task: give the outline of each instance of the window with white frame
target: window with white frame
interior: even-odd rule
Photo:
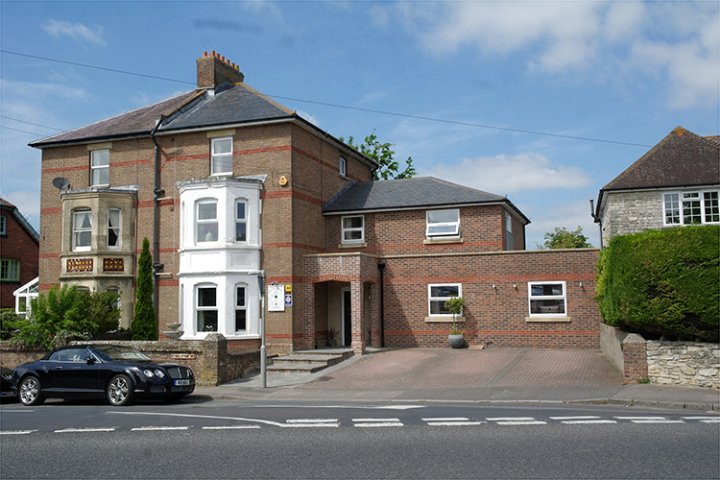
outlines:
[[[243,200],[237,200],[235,206],[235,242],[247,242],[247,202]]]
[[[452,298],[462,297],[462,284],[432,284],[428,286],[428,312],[430,316],[452,315],[452,312],[445,308],[445,302]]]
[[[92,217],[91,210],[87,209],[73,211],[72,224],[72,251],[88,251],[91,249],[92,227]]]
[[[719,195],[719,191],[709,191],[677,192],[665,193],[663,197],[664,225],[668,226],[673,225],[686,225],[720,223],[720,207],[718,199]]]
[[[216,285],[210,286],[198,286],[196,289],[196,303],[195,307],[196,313],[196,327],[198,333],[207,332],[218,332],[218,317],[217,290]]]
[[[7,230],[6,217],[0,215],[0,235],[7,235]]]
[[[562,281],[547,281],[545,282],[528,282],[528,289],[529,311],[529,316],[565,316],[567,312],[566,282]]]
[[[364,242],[364,216],[348,216],[341,219],[342,225],[342,243],[360,243]]]
[[[20,263],[18,260],[10,259],[0,259],[0,281],[19,281],[20,277]]]
[[[347,173],[347,162],[346,158],[341,156],[340,158],[339,156],[339,173],[341,176],[346,177]]]
[[[514,245],[513,233],[512,222],[512,218],[509,213],[505,212],[505,217],[504,215],[505,220],[506,242],[506,250],[512,250]]]
[[[117,208],[112,208],[108,210],[107,239],[107,248],[116,249],[120,247],[121,233],[121,210]]]
[[[460,223],[459,214],[459,209],[449,209],[445,210],[430,210],[426,212],[426,237],[434,237],[455,236],[459,235],[459,227]]]
[[[96,186],[109,185],[109,149],[103,149],[101,150],[95,150],[90,152],[91,185],[92,186]]]
[[[200,243],[205,242],[213,242],[218,240],[218,225],[217,204],[217,200],[213,199],[201,200],[196,203],[196,242]]]
[[[233,168],[233,137],[224,137],[222,138],[216,138],[211,140],[211,175],[227,175],[232,174]]]
[[[247,295],[246,297],[247,290],[246,285],[236,285],[235,292],[235,333],[245,333],[247,330]]]

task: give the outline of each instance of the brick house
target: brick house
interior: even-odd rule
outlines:
[[[39,235],[20,212],[17,207],[4,199],[0,198],[0,308],[16,308],[16,303],[14,292],[24,285],[29,283],[38,276],[39,240]],[[21,311],[24,311],[25,305],[22,305]]]
[[[340,344],[362,353],[368,344],[380,346],[445,345],[450,317],[443,307],[444,298],[465,296],[466,307],[462,320],[469,343],[493,341],[497,344],[578,347],[597,347],[599,315],[592,301],[597,250],[524,252],[526,217],[506,198],[432,178],[372,182],[375,162],[247,85],[238,67],[214,52],[197,59],[197,89],[174,98],[30,144],[42,150],[40,291],[67,282],[98,290],[115,289],[120,297],[123,328],[131,325],[135,266],[143,237],[151,240],[155,266],[156,300],[161,337],[179,322],[183,339],[201,339],[215,331],[225,336],[233,349],[254,349],[259,345],[261,274],[266,286],[265,326],[270,354]]]
[[[677,127],[656,145],[600,190],[595,214],[596,222],[601,224],[602,243],[608,242],[613,236],[660,228],[692,224],[720,224],[720,208],[718,203],[720,192],[720,137],[705,137],[699,136],[681,127]]]

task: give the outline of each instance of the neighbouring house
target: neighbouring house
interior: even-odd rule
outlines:
[[[29,286],[38,276],[39,244],[39,235],[28,221],[20,212],[16,206],[0,197],[0,308],[14,308],[20,313],[25,312],[30,305],[26,302],[28,297],[21,297],[16,308],[16,302],[15,291]]]
[[[160,337],[169,338],[171,325],[180,324],[181,339],[196,340],[221,332],[232,350],[257,349],[264,316],[269,353],[284,353],[334,344],[350,346],[359,354],[368,346],[445,346],[452,316],[443,306],[446,299],[462,295],[467,302],[460,320],[469,343],[523,346],[598,347],[600,317],[593,299],[597,250],[525,251],[525,226],[530,220],[507,198],[429,177],[372,182],[377,164],[330,134],[248,86],[237,66],[215,52],[197,58],[197,88],[180,96],[30,144],[42,150],[40,291],[68,282],[89,289],[118,291],[122,312],[121,327],[129,327],[133,312],[135,267],[143,238],[151,239]],[[261,292],[265,292],[265,313],[261,313]]]
[[[720,136],[703,137],[678,126],[656,145],[600,190],[595,214],[596,222],[600,222],[602,242],[606,243],[614,236],[647,230],[683,225],[720,224]]]

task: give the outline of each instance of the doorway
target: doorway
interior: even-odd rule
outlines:
[[[343,341],[342,344],[347,347],[351,346],[352,340],[352,320],[351,297],[350,288],[342,288],[341,294],[342,302],[342,337]]]

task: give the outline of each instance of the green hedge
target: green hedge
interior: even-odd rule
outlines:
[[[613,238],[600,255],[596,297],[605,323],[650,338],[664,337],[670,340],[696,340],[718,342],[720,335],[720,226],[691,226],[649,231]]]

